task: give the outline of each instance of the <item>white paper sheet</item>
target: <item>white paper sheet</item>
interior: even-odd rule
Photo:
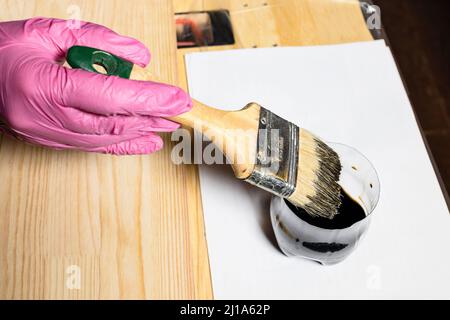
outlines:
[[[207,104],[225,109],[239,109],[251,101],[257,102],[281,116],[316,133],[325,140],[339,142],[355,147],[370,159],[379,173],[381,184],[381,197],[372,217],[372,223],[366,236],[354,253],[342,263],[327,267],[298,258],[287,258],[277,249],[269,219],[269,195],[234,178],[230,167],[200,165],[201,188],[215,299],[379,298],[450,298],[450,216],[409,102],[391,54],[383,41],[376,41],[335,46],[252,49],[188,54],[186,58],[190,94],[195,98]]]

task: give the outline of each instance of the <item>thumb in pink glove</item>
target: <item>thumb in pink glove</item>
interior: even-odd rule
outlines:
[[[164,132],[176,130],[180,125],[160,117],[170,117],[190,110],[192,103],[188,95],[179,88],[161,83],[129,80],[85,71],[66,68],[61,65],[69,48],[75,45],[95,47],[109,52],[143,67],[149,63],[150,57],[148,49],[141,43],[131,38],[122,36],[102,26],[90,23],[81,23],[80,29],[71,29],[66,20],[36,18],[27,20],[0,23],[0,127],[11,134],[28,142],[59,149],[77,149],[87,151],[117,154],[148,154],[160,149],[163,144],[162,139],[153,132]]]

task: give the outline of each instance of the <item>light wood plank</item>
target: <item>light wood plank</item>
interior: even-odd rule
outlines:
[[[334,0],[173,0],[175,12],[182,12],[223,9],[229,10],[236,39],[236,47],[240,48],[261,47],[267,47],[275,45],[285,46],[296,45],[315,45],[330,44],[372,40],[372,36],[366,26],[358,0],[349,0],[342,1]]]
[[[120,157],[73,152],[54,151],[24,144],[5,137],[0,143],[0,298],[5,299],[99,299],[135,299],[161,298],[206,299],[212,297],[208,260],[201,213],[201,204],[195,166],[174,166],[170,160],[170,138],[165,136],[166,149],[152,156]],[[166,0],[83,0],[2,0],[0,17],[2,21],[41,16],[69,18],[79,9],[81,19],[105,25],[119,32],[142,40],[152,50],[151,72],[160,79],[170,83],[177,84],[175,35],[171,2]],[[71,279],[72,265],[80,267],[81,276],[80,289],[69,289],[66,282]]]

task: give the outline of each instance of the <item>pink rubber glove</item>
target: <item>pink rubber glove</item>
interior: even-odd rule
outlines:
[[[0,23],[0,126],[9,133],[28,142],[59,149],[77,149],[87,151],[117,154],[147,154],[162,148],[162,139],[153,132],[174,131],[179,125],[160,117],[176,115],[190,110],[192,103],[187,94],[179,88],[164,84],[152,82],[135,81],[62,67],[68,49],[74,45],[95,47],[112,53],[141,66],[146,66],[150,59],[149,51],[143,44],[132,38],[121,36],[103,26],[82,22],[77,30],[70,27],[74,25],[64,20],[39,18]]]

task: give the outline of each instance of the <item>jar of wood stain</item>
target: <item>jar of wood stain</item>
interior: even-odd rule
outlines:
[[[282,252],[288,256],[295,256],[313,260],[325,265],[331,265],[342,261],[355,249],[359,241],[368,228],[372,214],[378,202],[380,191],[380,184],[377,173],[369,160],[356,150],[343,144],[332,143],[328,144],[339,154],[342,165],[342,170],[340,178],[340,184],[343,188],[341,205],[336,216],[332,219],[310,216],[302,209],[297,207],[280,197],[273,197],[271,203],[271,219],[277,241]]]

